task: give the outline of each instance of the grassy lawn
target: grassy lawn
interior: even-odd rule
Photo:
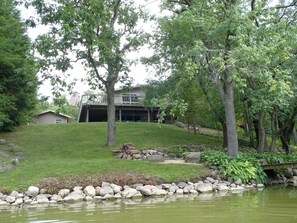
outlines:
[[[64,125],[29,125],[18,128],[15,132],[9,133],[0,133],[0,137],[20,147],[25,154],[25,160],[12,171],[0,174],[0,189],[5,190],[24,190],[31,185],[37,185],[42,179],[50,177],[75,176],[82,176],[96,174],[102,174],[118,172],[123,172],[144,174],[160,178],[166,181],[171,182],[182,180],[196,179],[207,172],[206,167],[195,165],[184,165],[170,164],[166,165],[146,162],[142,161],[131,161],[115,159],[110,150],[117,150],[122,144],[131,142],[135,145],[137,149],[147,148],[162,147],[172,145],[200,144],[221,145],[221,140],[206,136],[189,134],[186,130],[169,125],[161,125],[150,123],[117,123],[117,145],[112,148],[105,147],[106,139],[106,131],[107,127],[106,123],[76,123]]]

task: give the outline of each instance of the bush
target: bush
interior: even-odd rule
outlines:
[[[230,177],[234,180],[241,178],[242,182],[246,183],[253,179],[260,183],[265,183],[267,177],[257,158],[256,159],[252,153],[241,153],[237,159],[234,159],[227,155],[227,153],[222,151],[212,150],[209,149],[204,151],[202,155],[202,160],[206,162],[208,165],[212,165],[216,166],[221,169],[222,173],[224,177]]]

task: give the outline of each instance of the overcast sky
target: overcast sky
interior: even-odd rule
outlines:
[[[139,63],[131,67],[131,71],[130,75],[134,80],[134,85],[143,84],[146,79],[153,78],[153,74],[146,70],[145,66]],[[150,13],[157,14],[160,12],[159,7],[160,0],[136,0],[137,4],[141,5],[144,8],[150,11]],[[134,52],[129,54],[129,59],[138,59],[143,56],[148,56],[153,54],[153,50],[150,50],[148,46],[143,46],[138,52]],[[33,41],[39,35],[47,32],[47,28],[39,25],[38,27],[28,29],[28,35]],[[73,70],[70,71],[74,74],[73,77],[79,79],[85,77],[86,73],[83,68],[79,61],[74,66]],[[51,96],[51,85],[47,81],[42,85],[41,85],[38,92],[42,95],[47,96]],[[20,7],[21,15],[24,19],[28,18],[31,16],[36,16],[35,12],[32,8],[28,9],[24,8],[25,7]],[[78,92],[82,95],[85,91],[89,89],[88,85],[78,81],[73,90]],[[152,24],[141,24],[146,31],[152,30]]]

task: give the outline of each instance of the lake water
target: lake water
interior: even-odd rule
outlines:
[[[297,223],[297,187],[288,187],[286,188],[267,188],[261,191],[249,191],[241,193],[207,194],[180,196],[175,196],[164,198],[150,198],[131,200],[105,201],[96,203],[92,202],[86,202],[71,204],[55,205],[45,205],[29,206],[22,208],[14,208],[6,209],[0,206],[0,223],[82,223],[89,222],[112,223],[206,223],[267,223]]]

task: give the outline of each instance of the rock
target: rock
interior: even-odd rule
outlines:
[[[150,162],[164,162],[164,157],[161,155],[148,155],[146,160]]]
[[[14,170],[14,165],[13,164],[10,164],[0,167],[0,172],[7,172],[12,170],[13,168]]]
[[[112,189],[114,194],[118,194],[119,193],[122,191],[122,187],[118,185],[114,184],[110,184],[110,186]]]
[[[16,201],[16,197],[12,196],[7,196],[5,199],[6,202],[11,204],[15,202]]]
[[[87,186],[84,190],[85,195],[88,196],[92,197],[96,196],[96,191],[94,187],[92,186]]]
[[[297,186],[297,176],[295,176],[292,178],[293,184],[295,186]]]
[[[75,186],[73,189],[73,191],[78,191],[82,192],[83,187],[79,186]]]
[[[96,193],[96,196],[99,196],[100,194],[101,187],[97,186],[95,189]]]
[[[102,182],[102,183],[101,187],[105,187],[110,186],[110,183],[106,182]]]
[[[49,201],[46,195],[44,194],[39,194],[39,196],[38,194],[36,198],[35,198],[38,203],[41,204],[45,203],[49,203]]]
[[[122,197],[121,193],[118,193],[114,195],[114,198],[118,199],[121,198],[122,198]]]
[[[17,197],[19,193],[16,191],[12,191],[10,194],[10,196]]]
[[[106,194],[104,197],[104,199],[110,199],[114,198],[114,196],[110,194]]]
[[[245,188],[240,186],[235,186],[237,187],[231,187],[230,190],[232,192],[242,191],[246,189]]]
[[[192,152],[188,154],[185,158],[185,162],[188,163],[200,163],[201,159],[201,152]]]
[[[177,189],[175,193],[178,194],[183,194],[184,193],[183,189]]]
[[[58,192],[58,196],[61,196],[59,197],[64,198],[69,195],[70,191],[69,189],[62,189]]]
[[[133,154],[132,158],[138,160],[140,160],[142,158],[141,154]]]
[[[184,194],[190,193],[191,190],[194,190],[194,185],[187,185],[183,188]]]
[[[213,191],[212,184],[208,183],[202,183],[204,184],[199,184],[195,185],[195,190],[196,190],[201,193],[208,193]]]
[[[7,201],[0,200],[0,206],[8,206],[10,204],[6,202]]]
[[[158,196],[165,195],[168,193],[165,190],[158,188],[155,186],[150,185],[147,185],[139,187],[137,189],[142,195],[149,196]]]
[[[93,198],[95,202],[105,200],[105,198],[101,196],[96,196]]]
[[[127,185],[124,190],[124,191],[121,192],[122,197],[127,198],[131,198],[139,192],[136,190],[136,189],[128,187]]]
[[[36,197],[37,196],[39,192],[39,188],[34,186],[30,186],[26,192],[26,195],[30,197]]]
[[[212,178],[211,177],[207,177],[206,180],[211,183],[213,184],[217,181]]]
[[[180,182],[177,184],[178,188],[182,189],[188,185],[188,184],[184,182]]]
[[[234,184],[239,185],[243,184],[242,183],[242,181],[239,177],[234,183]]]
[[[229,191],[229,187],[224,184],[218,184],[217,186],[217,190],[220,191]]]
[[[114,191],[113,190],[110,186],[110,185],[106,186],[102,186],[100,190],[99,195],[103,197],[108,194],[113,195],[114,195]]]
[[[93,197],[91,196],[87,196],[83,199],[86,201],[92,201],[93,199]]]
[[[47,190],[45,189],[40,189],[40,192],[38,193],[42,194],[46,194],[47,192]]]
[[[257,184],[257,188],[264,188],[264,184]]]
[[[163,189],[167,190],[173,185],[171,184],[161,184],[162,188]]]
[[[64,201],[70,203],[83,201],[85,197],[85,196],[82,192],[78,191],[74,191],[72,192],[64,198]]]
[[[169,192],[173,192],[174,193],[179,189],[176,185],[172,185],[168,190]]]
[[[32,203],[32,199],[24,199],[24,203],[27,204],[31,204]]]
[[[7,143],[8,142],[4,139],[0,139],[0,145],[6,145]]]
[[[246,184],[245,189],[251,190],[249,189],[253,189],[256,188],[252,185],[247,185]]]
[[[24,200],[23,202],[23,198],[17,198],[15,202],[13,203],[16,205],[18,205],[23,204]]]
[[[293,173],[292,168],[288,168],[284,170],[284,173],[283,173],[286,178],[292,178],[293,177]]]
[[[51,201],[54,201],[59,202],[63,201],[63,198],[60,196],[55,194],[51,196]]]

